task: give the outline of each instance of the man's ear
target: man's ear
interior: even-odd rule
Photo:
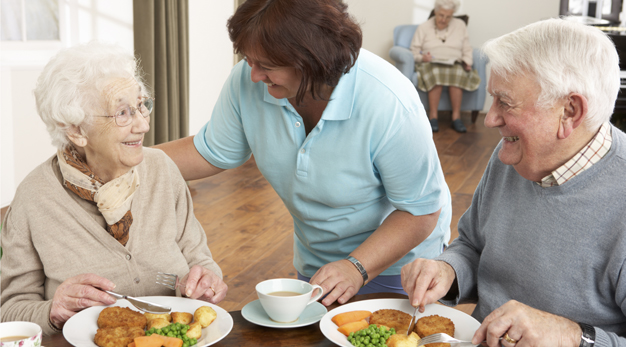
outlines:
[[[87,144],[87,138],[80,127],[75,125],[71,125],[66,131],[66,133],[71,142],[78,147],[85,147]]]
[[[588,107],[586,97],[578,93],[570,93],[565,99],[563,113],[559,127],[558,134],[558,139],[564,139],[571,135],[571,134],[576,128],[582,124],[587,115]]]

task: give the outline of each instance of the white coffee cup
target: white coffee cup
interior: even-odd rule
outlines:
[[[42,336],[42,330],[40,326],[35,323],[20,321],[15,321],[13,322],[8,322],[0,323],[0,347],[30,347],[41,346]],[[3,342],[5,339],[13,337],[12,341]]]
[[[271,320],[281,323],[288,323],[296,321],[308,305],[317,301],[323,294],[323,289],[319,285],[315,285],[296,279],[281,278],[283,279],[272,279],[261,282],[255,286],[261,304]],[[317,294],[313,295],[312,294],[317,288]]]

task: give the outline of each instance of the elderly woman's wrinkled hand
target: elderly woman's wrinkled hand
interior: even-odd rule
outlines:
[[[422,62],[428,62],[432,61],[432,57],[430,53],[430,52],[425,53],[427,54],[423,54],[422,58]]]
[[[114,298],[102,290],[113,290],[115,287],[114,283],[107,279],[93,274],[82,274],[66,279],[56,290],[52,302],[50,314],[50,320],[55,326],[60,327],[70,318],[76,313],[86,308],[103,305],[110,305],[116,302]]]
[[[468,72],[471,71],[472,67],[472,65],[470,65],[464,62],[462,62],[462,67],[463,65],[464,70]]]
[[[320,285],[323,289],[326,296],[322,301],[323,305],[328,306],[337,301],[340,305],[346,302],[356,294],[363,284],[363,278],[359,272],[352,263],[347,260],[340,260],[329,263],[321,267],[310,279],[310,283]]]
[[[214,304],[218,303],[224,299],[228,290],[228,287],[224,281],[215,273],[199,265],[194,265],[190,270],[190,271],[181,281],[181,293],[190,298],[203,300]]]
[[[568,319],[530,307],[514,300],[510,300],[487,316],[473,337],[473,343],[486,340],[487,345],[493,347],[501,345],[505,347],[542,346],[579,346],[582,332],[578,324]],[[500,340],[505,334],[508,339],[504,338]]]
[[[456,276],[454,269],[448,264],[442,261],[418,258],[414,261],[403,266],[401,272],[402,286],[407,293],[412,306],[417,307],[419,304],[419,310],[423,313],[425,309],[425,305],[433,303],[442,297],[448,292],[452,285]]]

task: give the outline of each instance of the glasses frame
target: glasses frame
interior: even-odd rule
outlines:
[[[147,111],[145,115],[136,107],[130,106],[128,108],[130,111],[130,121],[129,123],[124,125],[120,125],[118,122],[118,116],[116,115],[94,115],[94,117],[103,117],[114,118],[114,120],[115,124],[119,127],[126,127],[132,124],[132,120],[135,114],[138,112],[142,115],[144,119],[149,118],[154,108],[154,105],[153,105],[151,109],[148,109],[148,113]],[[153,104],[154,104],[155,98],[153,97],[142,97],[142,103],[146,104],[145,103],[146,100],[151,100]]]

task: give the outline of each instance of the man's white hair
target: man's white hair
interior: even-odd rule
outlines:
[[[528,25],[513,32],[488,41],[483,45],[483,52],[488,56],[492,71],[506,79],[513,77],[518,74],[531,74],[541,87],[538,103],[538,107],[549,107],[560,98],[565,97],[573,92],[582,94],[588,100],[588,110],[585,125],[589,130],[595,130],[610,119],[620,86],[619,67],[619,59],[615,46],[605,33],[594,27],[563,19],[549,19]]]
[[[38,113],[45,124],[52,139],[52,144],[61,150],[70,143],[66,134],[68,127],[77,126],[85,135],[84,126],[89,124],[90,118],[86,116],[92,112],[98,112],[97,115],[105,115],[107,111],[103,91],[112,78],[135,78],[142,89],[144,95],[148,96],[139,73],[138,64],[134,57],[118,46],[95,42],[64,49],[55,55],[44,68],[38,79],[34,92]]]
[[[434,9],[435,11],[439,11],[441,9],[447,10],[451,10],[454,12],[453,13],[457,11],[460,5],[460,4],[459,0],[436,0],[435,2]]]

